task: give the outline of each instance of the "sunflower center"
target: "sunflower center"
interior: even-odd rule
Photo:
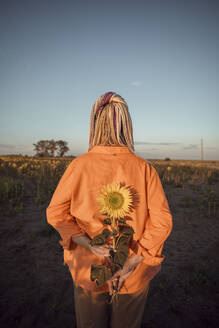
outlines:
[[[108,197],[108,202],[109,206],[113,209],[118,209],[122,208],[124,202],[124,198],[122,194],[118,192],[111,192]]]

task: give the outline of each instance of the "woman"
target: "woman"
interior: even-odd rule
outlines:
[[[46,210],[47,220],[60,234],[62,238],[60,242],[64,250],[64,263],[68,265],[74,284],[74,297],[77,328],[94,327],[121,327],[140,328],[150,282],[161,269],[161,263],[164,259],[162,252],[163,246],[172,229],[172,217],[164,191],[158,174],[154,166],[148,161],[135,154],[133,143],[133,131],[131,119],[126,101],[120,96],[114,92],[107,92],[96,99],[91,111],[89,145],[88,152],[77,157],[69,164],[58,185]],[[104,284],[98,288],[97,281],[91,279],[91,265],[102,266],[111,258],[112,242],[99,245],[92,244],[92,240],[102,232],[105,225],[103,213],[97,200],[103,190],[102,197],[104,196],[106,201],[104,209],[107,212],[108,196],[117,195],[122,199],[120,210],[125,209],[124,204],[132,199],[132,207],[126,208],[126,213],[124,217],[133,231],[132,237],[128,244],[128,255],[122,267],[111,275]],[[118,300],[109,304],[109,299],[115,288],[116,283]],[[117,190],[113,193],[112,186],[116,186]],[[130,197],[125,198],[128,192]]]

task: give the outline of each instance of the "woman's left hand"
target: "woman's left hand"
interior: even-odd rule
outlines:
[[[142,257],[135,254],[134,254],[129,258],[127,259],[122,269],[118,270],[107,282],[109,289],[109,294],[112,295],[113,293],[113,281],[117,281],[117,290],[119,291],[122,286],[127,278],[135,269],[139,263],[143,261],[143,259]]]
[[[105,258],[109,258],[110,256],[110,252],[111,246],[109,245],[102,245],[100,246],[90,246],[90,248],[91,252],[100,257]]]

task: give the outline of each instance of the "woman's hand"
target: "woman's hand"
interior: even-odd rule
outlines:
[[[109,253],[112,248],[110,245],[104,245],[100,246],[90,246],[90,248],[89,248],[93,254],[94,254],[100,257],[108,257],[106,258],[110,257],[110,253]]]
[[[109,289],[109,294],[112,295],[113,293],[113,281],[117,281],[117,290],[119,291],[122,286],[127,278],[135,269],[139,263],[143,261],[143,257],[134,254],[129,258],[127,259],[122,269],[118,270],[107,282]]]
[[[91,252],[100,257],[109,257],[110,255],[109,251],[110,251],[111,248],[112,250],[112,246],[107,244],[99,246],[91,246],[90,241],[91,243],[91,240],[89,236],[85,234],[85,235],[80,236],[76,237],[72,237],[72,240],[76,243],[89,249]]]

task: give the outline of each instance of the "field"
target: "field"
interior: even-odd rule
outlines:
[[[0,232],[1,242],[0,254],[1,258],[1,282],[0,327],[50,328],[55,327],[71,328],[75,327],[72,279],[67,267],[63,265],[62,247],[58,242],[60,235],[47,223],[45,210],[56,187],[59,180],[68,164],[73,158],[55,158],[39,159],[28,157],[13,157],[0,156],[0,186],[1,228]],[[143,320],[142,328],[216,327],[219,319],[218,309],[219,299],[216,292],[218,288],[219,204],[219,161],[167,161],[151,160],[159,173],[169,204],[173,217],[173,230],[166,242],[163,251],[166,256],[160,272],[151,282]]]

